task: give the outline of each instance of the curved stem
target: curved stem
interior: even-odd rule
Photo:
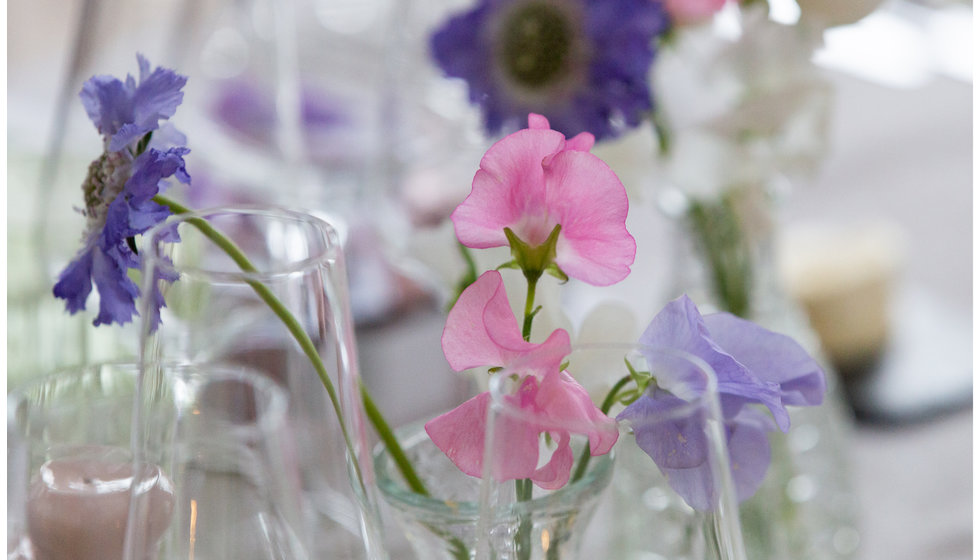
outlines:
[[[375,404],[367,389],[362,382],[361,392],[366,414],[402,475],[410,488],[415,492],[425,496],[429,496],[429,492],[413,468],[407,456],[395,437],[394,433]]]
[[[312,340],[290,311],[266,285],[256,280],[249,279],[245,281],[281,320],[312,364],[328,394],[338,420],[347,447],[352,457],[357,457],[342,414],[337,392]],[[362,385],[361,392],[367,414],[391,455],[396,458],[396,463],[414,491],[428,494],[390,429],[364,387]],[[208,221],[202,218],[191,218],[187,221],[198,228],[203,234],[220,248],[246,273],[257,273],[258,271],[248,258],[234,242],[212,226]],[[185,214],[191,212],[189,208],[158,194],[152,199],[157,203],[166,206],[175,214]],[[359,481],[362,487],[364,483],[358,462],[354,459],[353,464]]]
[[[608,415],[609,411],[614,403],[615,403],[619,393],[632,379],[632,375],[626,375],[615,383],[605,398],[600,408],[603,414]],[[570,480],[571,484],[577,481],[585,474],[591,456],[590,447],[585,447],[582,452],[575,470]]]

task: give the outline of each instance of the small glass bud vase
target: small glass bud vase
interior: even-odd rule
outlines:
[[[351,558],[385,558],[375,496],[366,421],[362,407],[356,347],[350,309],[344,256],[337,233],[330,224],[310,214],[278,207],[222,207],[201,212],[175,215],[146,234],[143,247],[143,360],[239,363],[259,371],[285,389],[291,399],[287,419],[297,441],[291,457],[299,467],[305,517],[313,540],[313,557]],[[156,289],[166,306],[157,310]]]
[[[402,444],[430,492],[428,496],[416,493],[406,485],[387,451],[382,446],[375,451],[375,467],[381,496],[403,531],[415,559],[456,560],[490,557],[476,551],[481,544],[491,546],[500,558],[516,558],[513,549],[521,519],[527,522],[528,545],[522,552],[523,558],[540,559],[576,559],[582,544],[582,535],[613,475],[613,459],[609,456],[598,457],[581,479],[558,490],[537,494],[529,501],[511,504],[496,510],[492,518],[493,528],[482,525],[480,501],[481,481],[463,473],[434,445],[420,425],[408,426],[398,434]]]

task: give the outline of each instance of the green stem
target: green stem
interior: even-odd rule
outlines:
[[[621,389],[627,385],[632,379],[632,375],[626,375],[615,383],[605,398],[600,408],[603,414],[607,415],[615,402]],[[572,484],[582,478],[586,471],[591,455],[591,451],[588,446],[583,449],[575,470],[570,480]]]
[[[430,496],[429,492],[412,466],[410,461],[398,442],[393,431],[374,402],[366,387],[362,383],[361,392],[366,414],[408,485],[413,491],[424,496]]]
[[[752,261],[751,252],[738,219],[734,204],[726,197],[714,204],[692,201],[688,214],[694,235],[707,263],[710,274],[710,284],[719,305],[736,316],[745,317],[750,313]]]
[[[245,281],[280,319],[294,338],[317,372],[332,404],[346,444],[351,456],[356,459],[355,451],[342,414],[336,390],[313,342],[294,316],[266,285],[256,280],[249,279]],[[396,458],[396,463],[408,482],[416,492],[427,494],[388,425],[362,385],[361,391],[367,413],[392,456]],[[257,273],[258,271],[248,258],[234,242],[216,229],[204,218],[191,218],[187,221],[198,228],[203,234],[220,248],[246,273]],[[189,208],[158,194],[152,199],[157,203],[166,206],[176,214],[185,214],[191,212]],[[360,483],[364,485],[358,461],[353,460],[354,468]]]
[[[530,341],[532,323],[534,315],[534,311],[533,309],[536,291],[537,278],[527,278],[528,283],[528,287],[525,305],[523,324],[522,334],[525,341]]]
[[[516,550],[518,559],[523,560],[528,560],[531,555],[531,520],[528,518],[527,513],[523,511],[519,513],[519,520],[517,533],[515,537],[516,541]],[[533,491],[533,486],[530,479],[520,479],[515,481],[515,485],[516,497],[518,502],[527,502],[532,499]]]
[[[526,275],[528,286],[525,305],[522,334],[525,341],[529,341],[534,314],[534,302],[536,295],[537,276],[532,277]],[[531,548],[531,521],[521,513],[516,537],[518,558],[523,560],[530,558]],[[525,502],[532,499],[533,487],[530,479],[515,480],[515,489],[518,502]]]

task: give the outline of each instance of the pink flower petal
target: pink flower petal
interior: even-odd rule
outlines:
[[[620,281],[628,275],[635,256],[635,242],[624,226],[629,207],[625,188],[610,168],[598,158],[588,152],[594,142],[592,134],[582,133],[567,141],[562,134],[547,128],[547,119],[531,113],[528,128],[511,134],[494,144],[485,155],[474,178],[471,192],[452,214],[456,234],[461,243],[474,249],[509,245],[503,229],[510,228],[522,241],[534,247],[542,244],[557,225],[562,227],[557,246],[556,264],[568,275],[595,285],[608,285]]]
[[[570,436],[566,431],[557,435],[557,447],[548,462],[543,466],[535,471],[530,478],[535,484],[544,489],[553,490],[563,487],[569,481],[571,469],[575,459],[570,444]]]
[[[451,215],[457,237],[465,245],[474,249],[508,245],[503,229],[516,226],[530,217],[540,231],[515,232],[526,242],[535,245],[543,242],[554,226],[548,227],[545,200],[543,159],[563,149],[565,137],[557,131],[524,129],[511,134],[494,144],[483,157],[473,181],[471,192]]]
[[[465,474],[476,477],[482,477],[483,454],[487,420],[487,408],[491,397],[487,391],[468,400],[456,408],[431,420],[425,424],[425,430],[435,445]]]
[[[572,432],[587,435],[590,442],[590,451],[593,456],[608,453],[617,441],[619,434],[616,422],[601,412],[592,401],[586,390],[567,373],[555,370],[546,374],[541,382],[536,398],[536,406],[547,413],[551,427],[562,426]]]
[[[457,371],[480,366],[501,366],[506,360],[501,344],[510,346],[508,354],[531,345],[523,341],[516,319],[511,311],[500,273],[495,271],[487,271],[464,290],[448,314],[442,337],[443,351],[451,367]],[[492,327],[499,331],[494,342],[489,331]],[[516,333],[516,339],[509,334]]]
[[[604,286],[618,282],[626,277],[635,258],[636,244],[625,225],[629,204],[625,190],[615,173],[601,160],[585,152],[566,151],[554,157],[546,175],[549,211],[563,227],[558,241],[556,263],[566,274],[594,285]]]
[[[487,271],[465,289],[448,315],[442,338],[443,351],[451,367],[457,371],[475,367],[505,367],[523,373],[543,372],[552,369],[556,369],[571,350],[569,335],[565,330],[557,329],[542,345],[524,341],[517,321],[510,306],[500,273],[496,271]]]

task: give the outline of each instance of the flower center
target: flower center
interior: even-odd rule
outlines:
[[[88,219],[90,223],[97,224],[104,223],[109,204],[122,192],[131,171],[128,159],[118,152],[105,152],[91,163],[85,180],[82,185],[85,204],[84,214]]]
[[[573,58],[572,53],[575,37],[575,29],[567,14],[554,4],[547,2],[526,2],[512,10],[503,23],[501,41],[498,55],[501,66],[518,84],[534,89],[553,82],[567,74]]]

